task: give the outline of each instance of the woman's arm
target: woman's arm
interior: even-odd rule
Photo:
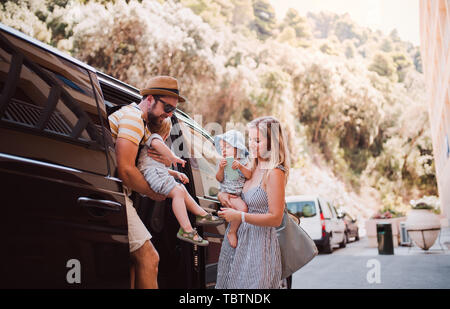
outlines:
[[[282,170],[276,168],[268,173],[266,187],[266,191],[268,199],[268,207],[269,205],[268,213],[264,214],[258,214],[244,213],[245,218],[245,222],[259,226],[265,226],[278,227],[282,221],[285,203],[285,176]],[[230,208],[223,208],[217,213],[228,222],[235,221],[241,221],[241,212]]]

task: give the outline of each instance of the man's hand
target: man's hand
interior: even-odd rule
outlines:
[[[172,164],[171,160],[170,159],[165,157],[160,154],[156,150],[152,149],[148,149],[148,153],[147,151],[148,156],[149,156],[156,161],[161,163],[165,165],[166,167],[170,167]]]
[[[115,148],[116,152],[118,175],[122,181],[125,186],[132,190],[145,195],[149,197],[154,200],[161,201],[165,199],[166,197],[153,191],[148,184],[144,177],[135,165],[135,160],[138,150],[138,146],[132,142],[126,139],[118,137],[116,143]]]

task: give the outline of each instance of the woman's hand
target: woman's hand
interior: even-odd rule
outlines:
[[[218,215],[222,218],[226,220],[228,222],[236,221],[240,222],[241,220],[241,212],[233,209],[231,208],[221,208],[221,211],[218,212]]]

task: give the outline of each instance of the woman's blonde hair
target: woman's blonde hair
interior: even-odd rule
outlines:
[[[148,125],[148,129],[149,129],[151,133],[155,133],[159,135],[164,139],[168,136],[170,135],[170,133],[172,126],[171,118],[169,117],[168,117],[164,119],[160,125],[157,125],[149,122]]]
[[[285,184],[287,184],[290,166],[290,156],[286,138],[280,122],[275,117],[269,116],[264,116],[253,120],[248,124],[248,128],[257,128],[259,136],[263,136],[267,138],[267,146],[268,162],[266,168],[267,168],[263,175],[263,183],[265,183],[269,171],[280,165],[285,169]],[[250,168],[253,172],[258,164],[258,157],[256,156],[250,159]]]

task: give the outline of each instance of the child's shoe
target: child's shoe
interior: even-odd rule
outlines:
[[[177,238],[191,243],[200,246],[208,246],[209,244],[209,242],[208,241],[203,239],[197,232],[194,228],[192,232],[185,232],[181,226],[177,234]]]
[[[224,223],[224,219],[218,217],[213,215],[210,213],[209,213],[204,216],[201,216],[197,215],[196,218],[196,225],[200,226],[205,225],[219,225],[223,223]]]

